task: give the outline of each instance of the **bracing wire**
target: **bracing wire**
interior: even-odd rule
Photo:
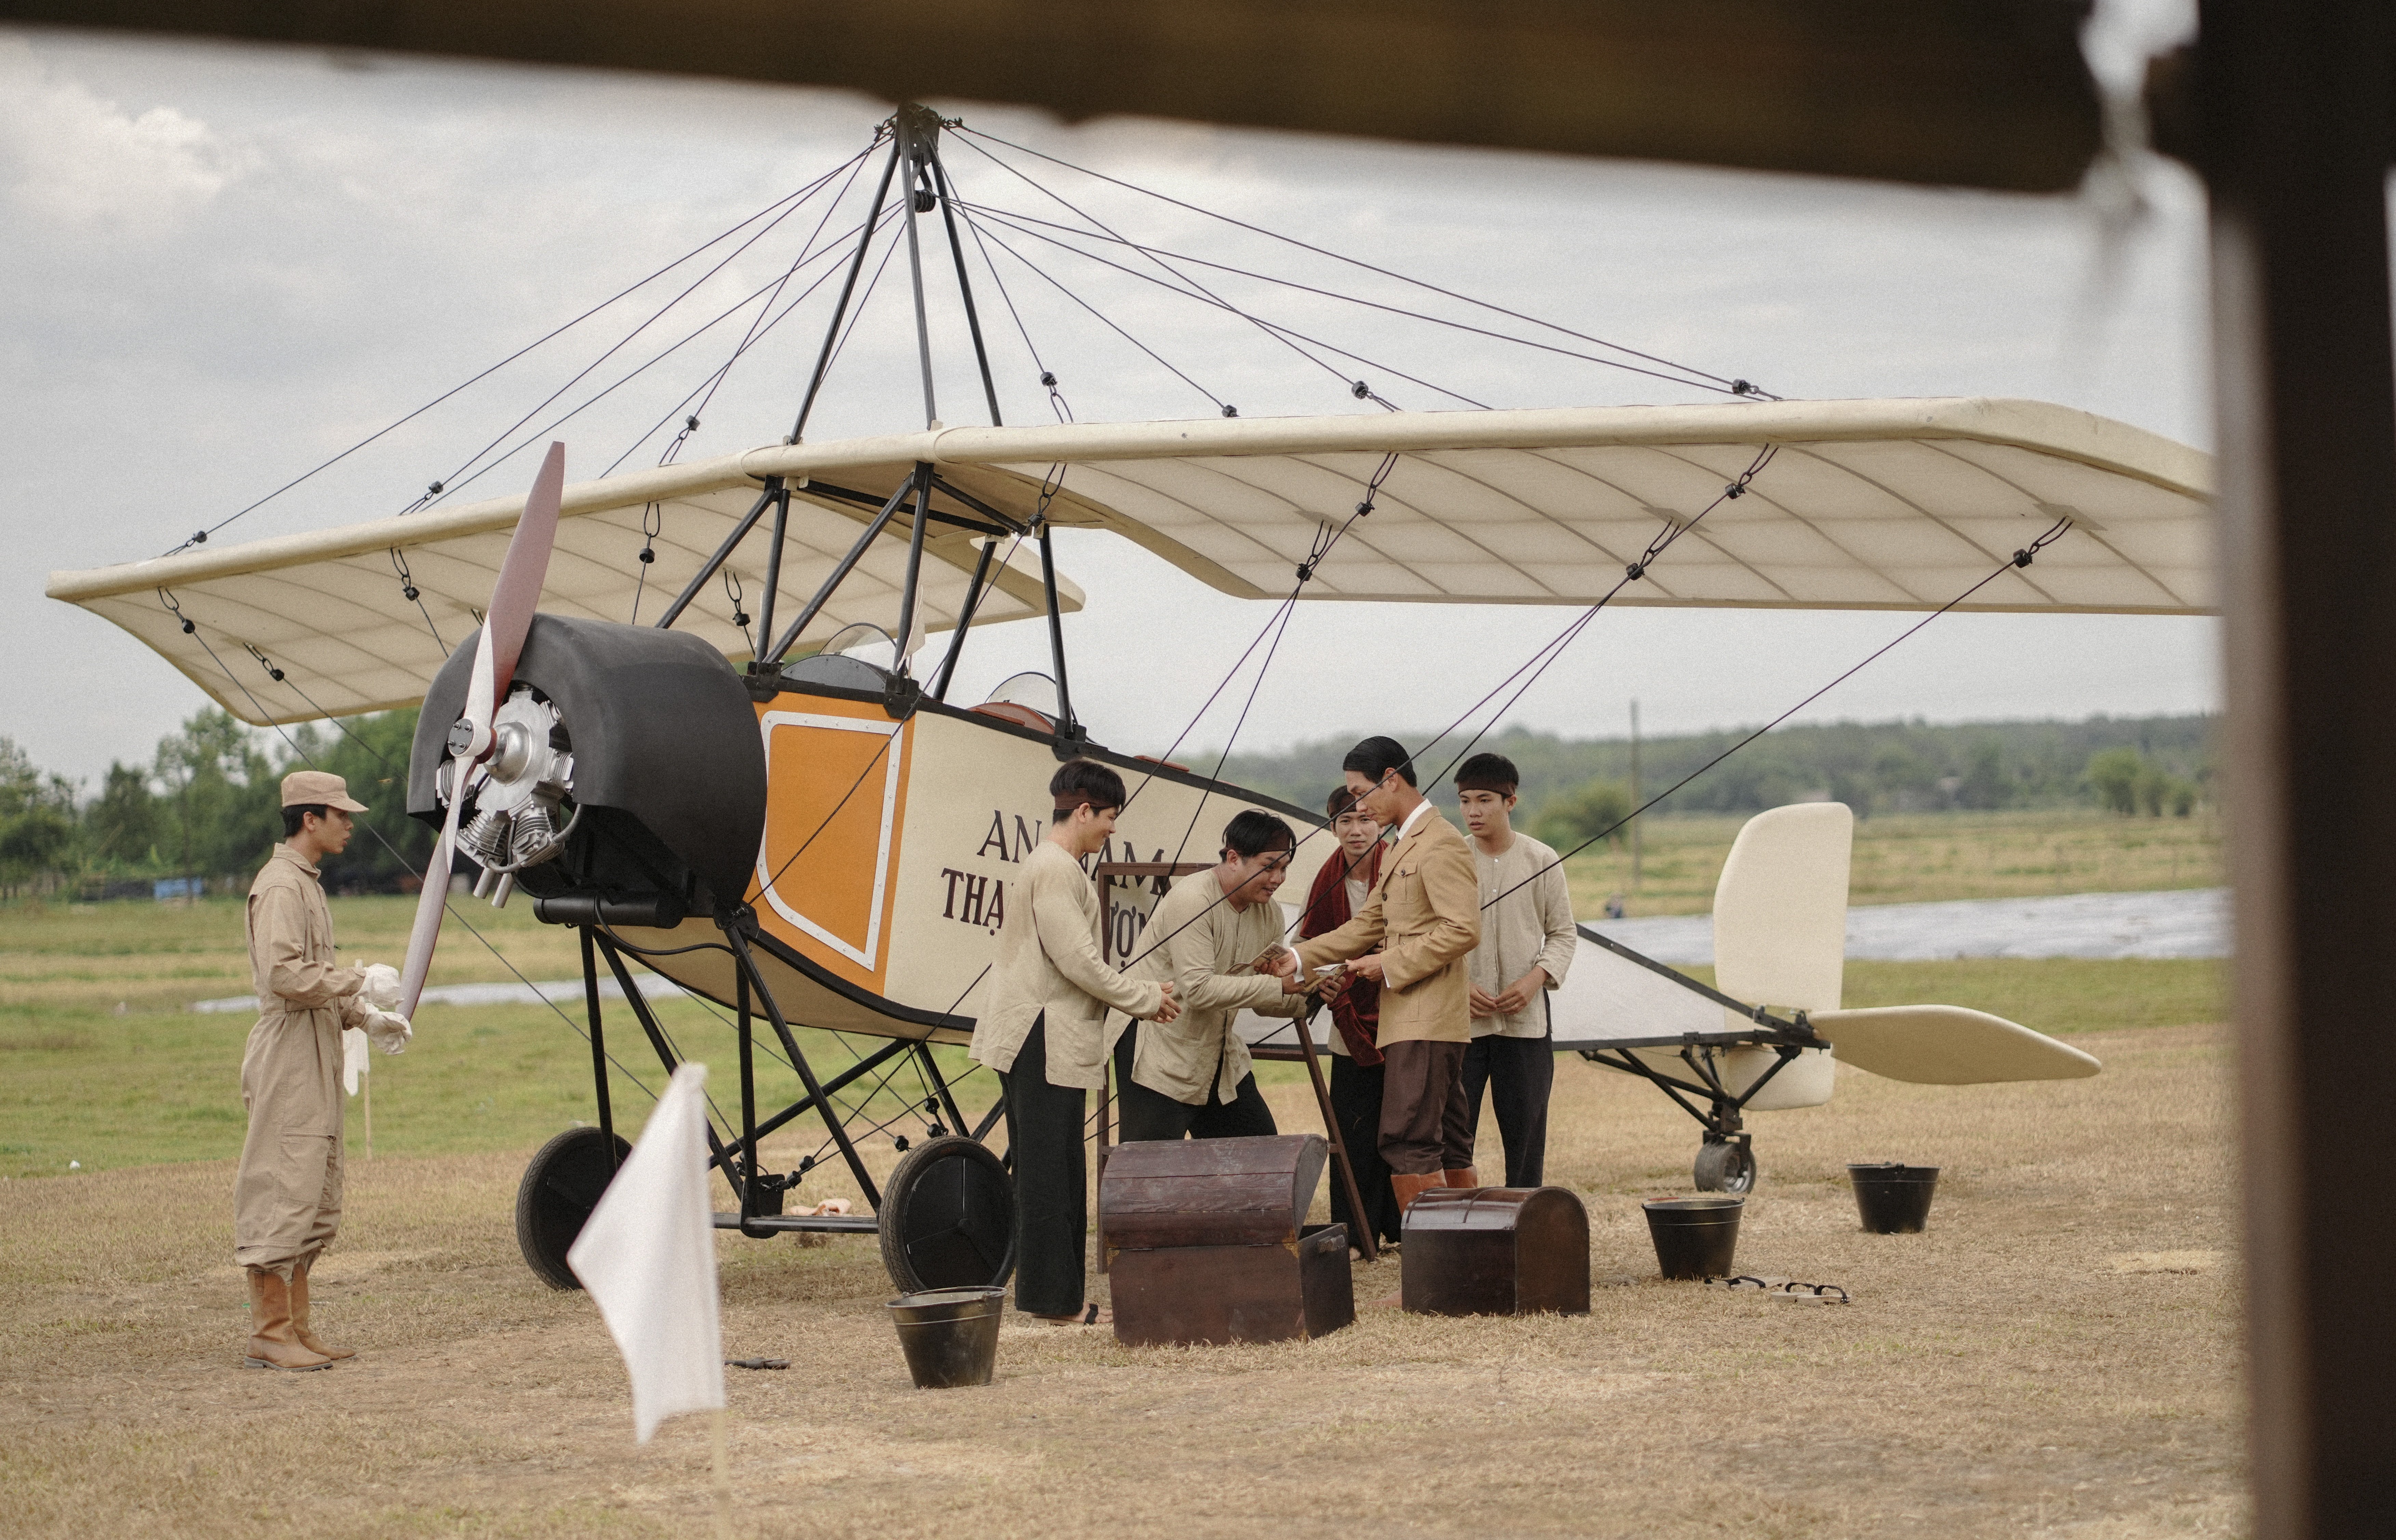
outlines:
[[[1780,399],[1741,379],[1731,378],[1614,342],[1418,279],[1113,177],[960,124],[954,130],[963,141],[980,149],[975,140],[987,140],[1126,190],[1320,256],[1451,299],[1671,369],[1711,384],[1708,387],[1732,395]]]
[[[847,162],[812,182],[768,206],[479,372],[279,486],[255,501],[196,533],[165,555],[205,542],[206,538],[380,439],[644,287],[792,200],[805,200],[839,174]],[[860,163],[870,153],[868,149],[853,158]]]
[[[1209,390],[1134,336],[1103,312],[1082,298],[997,236],[990,234],[987,239],[1112,331],[1228,415],[1231,415],[1230,405],[1219,395]],[[968,216],[965,219],[969,226],[977,223]]]
[[[1080,247],[1068,241],[1018,222],[1019,217],[1005,211],[974,206],[971,210],[1009,229],[1185,299],[1236,315],[1284,341],[1298,340],[1365,365],[1368,368],[1412,383],[1479,409],[1490,409],[1484,402],[1316,337],[1251,312],[1203,289],[1184,288]],[[1300,354],[1333,375],[1351,395],[1356,382],[1348,375],[1298,348]],[[1380,405],[1394,411],[1395,407],[1383,400]],[[961,213],[968,206],[959,204]]]
[[[1247,321],[1305,359],[1339,380],[1344,391],[1351,383],[1343,372],[1312,354],[1282,331],[1264,323],[1178,270],[1151,248],[1131,243],[1099,219],[1045,186],[967,140],[967,146],[1069,211],[1108,238],[1140,253],[1175,281],[1167,286],[1211,303]]]

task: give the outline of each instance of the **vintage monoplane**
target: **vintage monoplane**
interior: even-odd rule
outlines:
[[[648,969],[731,1014],[742,1102],[711,1136],[737,1204],[718,1224],[745,1232],[874,1231],[902,1288],[1002,1281],[1011,1269],[1012,1198],[1005,1160],[985,1145],[999,1109],[969,1123],[930,1048],[970,1035],[1016,865],[1045,826],[1044,785],[1056,761],[1084,753],[1118,767],[1135,794],[1102,857],[1111,951],[1130,956],[1166,875],[1239,809],[1261,806],[1300,828],[1297,885],[1337,850],[1317,814],[1116,746],[1070,693],[1062,619],[1082,599],[1055,564],[1054,529],[1108,530],[1228,595],[1297,601],[2203,614],[2212,603],[2206,457],[2141,431],[2063,407],[2010,400],[1782,401],[1725,379],[1717,405],[1395,411],[1358,379],[1351,416],[1005,426],[967,269],[992,211],[959,198],[940,153],[953,123],[909,107],[880,127],[889,145],[806,394],[815,401],[874,241],[908,251],[925,403],[920,430],[824,443],[792,435],[743,452],[568,485],[555,445],[529,494],[51,577],[48,591],[123,626],[245,722],[268,725],[421,703],[407,807],[440,830],[406,972],[410,1003],[424,982],[458,859],[494,904],[526,894],[540,919],[579,932],[598,1117],[538,1153],[520,1188],[518,1232],[539,1274],[571,1287],[564,1254],[618,1161],[601,986],[608,978],[669,1069],[678,1052],[633,975]],[[1585,931],[1580,961],[1553,1002],[1556,1046],[1657,1082],[1704,1123],[1697,1185],[1743,1190],[1755,1172],[1741,1113],[1827,1099],[1833,1057],[1897,1078],[1950,1082],[2094,1074],[2089,1056],[2012,1023],[1958,1008],[1839,1009],[1849,826],[1844,808],[1819,804],[1768,812],[1747,828],[1722,875],[1712,987]],[[918,217],[940,215],[991,423],[944,427],[936,409]],[[877,1183],[836,1098],[902,1066],[922,1073],[922,1139]],[[806,1170],[767,1170],[759,1141],[816,1115],[872,1214],[795,1212]],[[1051,664],[967,705],[949,696],[974,628],[1045,617]],[[752,1069],[763,1032],[805,1088],[794,1103],[761,1115]],[[806,1027],[879,1041],[835,1075],[819,1076],[794,1031]],[[640,584],[674,594],[651,624],[627,625]],[[924,638],[944,631],[941,661],[918,669]]]

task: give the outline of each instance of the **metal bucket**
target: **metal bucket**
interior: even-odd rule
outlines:
[[[885,1306],[895,1325],[915,1386],[921,1389],[988,1385],[992,1381],[1005,1295],[1003,1287],[978,1287],[923,1292],[903,1295]]]
[[[1744,1196],[1648,1201],[1643,1204],[1662,1277],[1667,1280],[1696,1280],[1731,1275]]]
[[[1875,1234],[1920,1233],[1924,1230],[1940,1168],[1910,1166],[1898,1162],[1851,1163],[1848,1167],[1863,1229]]]

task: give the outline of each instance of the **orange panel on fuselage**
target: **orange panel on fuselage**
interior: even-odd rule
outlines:
[[[758,710],[768,765],[767,810],[754,907],[764,928],[837,976],[879,994],[887,993],[892,906],[896,898],[912,724],[893,722],[878,704],[788,692]]]

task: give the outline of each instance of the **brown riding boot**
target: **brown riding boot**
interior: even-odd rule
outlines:
[[[1473,1188],[1481,1186],[1475,1167],[1468,1166],[1463,1168],[1444,1170],[1442,1174],[1444,1185],[1448,1188]]]
[[[1439,1173],[1422,1174],[1392,1173],[1390,1177],[1392,1189],[1402,1215],[1409,1209],[1419,1193],[1444,1186],[1443,1176]]]
[[[329,1347],[313,1334],[310,1320],[309,1271],[315,1257],[312,1255],[295,1266],[290,1290],[291,1322],[294,1335],[300,1344],[312,1352],[333,1361],[355,1357],[356,1349]]]
[[[310,1350],[299,1341],[293,1328],[291,1310],[291,1285],[271,1270],[255,1267],[246,1268],[253,1329],[244,1361],[245,1367],[303,1371],[329,1368],[331,1360]]]

